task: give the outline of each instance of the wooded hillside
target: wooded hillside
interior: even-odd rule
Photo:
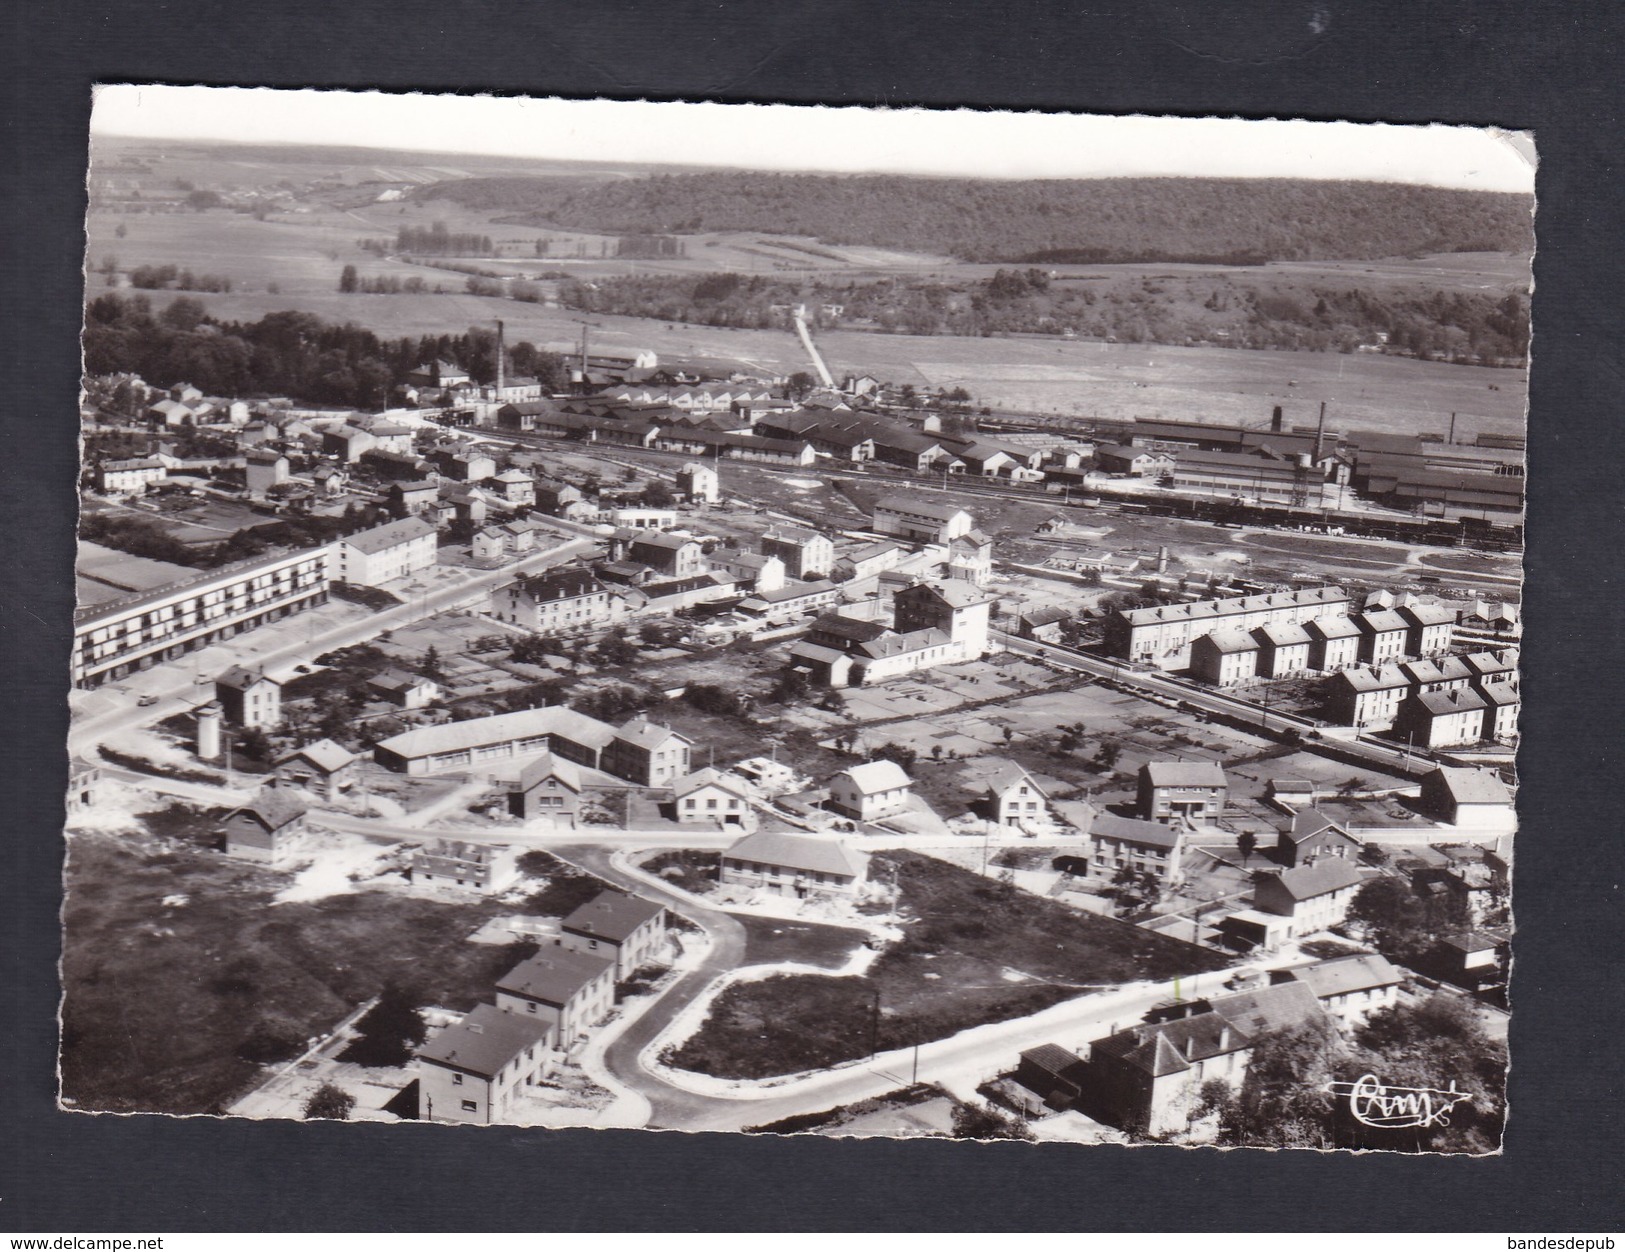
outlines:
[[[1528,252],[1532,247],[1531,196],[1393,184],[1298,180],[1146,178],[1020,181],[716,172],[604,182],[535,178],[480,178],[437,183],[413,193],[421,199],[447,198],[513,223],[617,234],[687,234],[716,231],[758,231],[814,237],[829,245],[877,246],[986,262],[1214,261],[1230,264],[1276,260],[1364,259],[1456,251]]]

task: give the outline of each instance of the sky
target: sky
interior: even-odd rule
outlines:
[[[1529,134],[1466,127],[936,110],[618,101],[149,85],[107,85],[96,88],[91,134],[254,143],[324,144],[548,159],[1003,178],[1065,178],[1146,175],[1333,178],[1396,181],[1496,191],[1533,192],[1535,147]]]

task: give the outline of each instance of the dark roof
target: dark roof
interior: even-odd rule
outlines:
[[[275,787],[268,787],[260,792],[254,800],[233,812],[254,815],[268,830],[276,831],[308,813],[308,808],[289,791]]]
[[[836,612],[821,614],[809,627],[809,633],[833,635],[858,642],[869,642],[888,633],[889,628],[880,623],[855,619]]]
[[[1254,1038],[1292,1028],[1306,1021],[1320,1018],[1323,1013],[1316,994],[1309,986],[1300,982],[1286,982],[1211,1000],[1210,1008]]]
[[[251,669],[241,666],[233,666],[217,677],[215,681],[217,686],[222,686],[236,690],[243,690],[261,681],[269,681],[276,685],[276,679],[269,679],[262,669]]]
[[[1155,1077],[1182,1072],[1190,1068],[1191,1063],[1242,1050],[1252,1045],[1253,1039],[1221,1013],[1209,1012],[1157,1024],[1141,1024],[1091,1043],[1091,1053],[1114,1057]]]
[[[1360,872],[1343,857],[1329,857],[1307,865],[1284,871],[1278,875],[1281,886],[1296,902],[1356,885],[1363,880]]]
[[[1172,848],[1178,845],[1182,837],[1181,831],[1170,825],[1119,816],[1107,811],[1100,811],[1094,816],[1090,833],[1094,836],[1102,836],[1154,847]]]
[[[1332,830],[1344,838],[1357,842],[1342,826],[1317,808],[1312,807],[1296,812],[1290,828],[1283,836],[1295,845],[1300,845],[1328,830]]]
[[[550,1037],[551,1028],[538,1020],[503,1012],[490,1004],[480,1004],[458,1023],[441,1031],[416,1051],[419,1057],[432,1062],[437,1062],[489,1078],[494,1077],[519,1054]]]
[[[958,505],[935,502],[922,494],[890,494],[875,503],[875,510],[885,509],[947,521],[968,510]]]
[[[613,965],[613,961],[597,955],[555,947],[545,949],[507,973],[495,984],[498,990],[561,1008]]]
[[[577,569],[554,569],[539,574],[524,576],[516,580],[515,586],[524,594],[534,601],[553,601],[573,599],[603,591],[602,585],[590,571]]]
[[[663,906],[636,896],[606,889],[562,919],[561,929],[566,932],[588,935],[619,944],[625,941],[637,928],[663,912]]]

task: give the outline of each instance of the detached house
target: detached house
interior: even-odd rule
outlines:
[[[566,1051],[575,1039],[607,1015],[613,1004],[616,964],[613,957],[566,948],[561,937],[556,946],[545,948],[503,976],[496,984],[498,1009],[527,1018],[555,1031],[555,1046]]]
[[[254,801],[227,814],[223,824],[224,849],[227,855],[268,865],[273,868],[282,868],[308,847],[312,834],[307,824],[307,807],[290,792],[273,784],[259,793]]]
[[[624,981],[655,957],[666,941],[667,913],[663,906],[637,896],[606,889],[565,917],[560,922],[561,946],[567,950],[608,958],[613,961],[615,981]]]
[[[441,698],[444,692],[440,684],[424,675],[412,674],[393,668],[376,675],[367,681],[367,686],[372,697],[389,703],[403,709],[423,708]]]
[[[273,775],[283,783],[307,789],[331,800],[354,784],[359,767],[358,757],[330,739],[325,738],[296,749],[278,758],[273,767]]]
[[[785,574],[789,579],[801,581],[827,578],[834,569],[834,542],[827,536],[806,528],[785,524],[768,527],[760,537],[759,550],[762,555],[776,557],[783,561]]]
[[[1028,772],[1012,762],[1000,763],[988,778],[983,798],[983,804],[991,819],[1001,826],[1037,826],[1049,821],[1048,796]]]
[[[677,821],[685,823],[705,822],[746,827],[754,823],[747,787],[735,776],[707,767],[681,778],[672,784],[673,803]]]
[[[1122,817],[1108,812],[1095,812],[1089,824],[1090,851],[1088,874],[1109,881],[1125,870],[1153,877],[1160,885],[1173,885],[1181,880],[1185,833],[1180,825]]]
[[[1353,863],[1360,854],[1361,844],[1353,835],[1318,809],[1310,807],[1296,813],[1290,826],[1277,834],[1276,856],[1289,867],[1307,865],[1323,858],[1334,857]]]
[[[576,764],[547,752],[527,764],[509,795],[509,812],[526,821],[541,817],[551,818],[555,826],[573,826],[580,808],[582,784],[579,768]]]
[[[1223,816],[1228,790],[1227,780],[1222,766],[1215,762],[1153,761],[1141,766],[1138,784],[1138,813],[1142,819],[1166,824],[1187,822],[1200,826],[1216,825]]]
[[[913,782],[897,763],[889,760],[876,760],[852,767],[834,776],[829,783],[829,804],[834,810],[859,821],[870,821],[901,812],[907,807]]]
[[[1424,777],[1421,784],[1421,807],[1439,820],[1464,829],[1510,833],[1516,829],[1517,820],[1511,791],[1497,774],[1488,769],[1440,766]]]
[[[691,740],[669,728],[640,717],[624,723],[604,750],[602,768],[620,778],[649,787],[669,785],[690,772]]]
[[[1287,937],[1306,936],[1343,922],[1355,893],[1362,881],[1361,874],[1348,859],[1332,856],[1278,873],[1265,872],[1256,877],[1254,885],[1254,909],[1288,918]]]
[[[491,1004],[481,1004],[456,1024],[441,1031],[417,1050],[419,1117],[424,1120],[479,1125],[500,1124],[511,1119],[512,1109],[526,1088],[545,1076],[557,1033],[548,1022],[501,1011]]]
[[[233,666],[215,679],[215,699],[220,704],[226,723],[246,727],[271,728],[281,723],[281,700],[282,684],[266,675],[263,669],[249,669],[243,666]]]

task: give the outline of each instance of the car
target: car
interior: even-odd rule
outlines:
[[[159,702],[159,697],[152,694],[141,695],[137,702],[139,707],[149,707],[155,705]]]

